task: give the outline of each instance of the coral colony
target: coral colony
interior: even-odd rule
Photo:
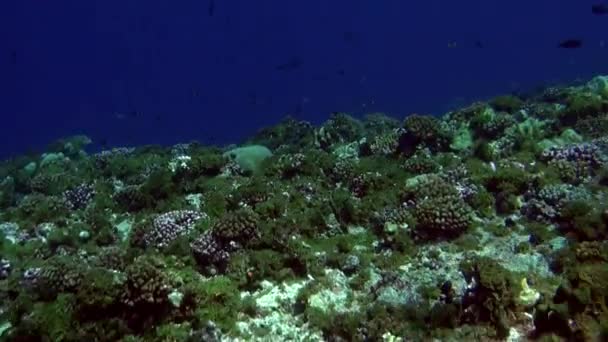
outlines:
[[[171,147],[145,146],[112,149],[89,155],[84,149],[91,140],[81,135],[54,143],[43,155],[24,155],[0,163],[0,335],[5,340],[26,341],[486,341],[539,339],[545,341],[599,341],[608,339],[608,77],[597,77],[581,87],[550,88],[529,97],[501,96],[435,117],[415,114],[400,120],[378,113],[359,119],[337,112],[319,127],[290,118],[258,132],[238,147],[226,148],[189,143]]]

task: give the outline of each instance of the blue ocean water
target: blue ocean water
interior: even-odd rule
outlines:
[[[542,85],[573,81],[607,72],[608,16],[594,16],[589,9],[593,1],[456,1],[351,0],[317,1],[238,0],[128,1],[20,1],[3,1],[0,13],[0,93],[3,132],[0,136],[0,156],[9,156],[32,149],[41,150],[52,140],[76,133],[88,134],[96,144],[112,145],[167,144],[193,140],[221,143],[238,142],[261,127],[277,122],[287,114],[318,123],[335,111],[360,115],[371,112],[385,112],[400,118],[412,113],[437,113],[497,94],[530,90]],[[559,49],[556,44],[565,39],[582,39],[583,47],[576,49]]]
[[[208,0],[154,1],[19,0],[0,4],[0,341],[514,341],[608,341],[608,24],[608,0],[466,1],[342,1]]]

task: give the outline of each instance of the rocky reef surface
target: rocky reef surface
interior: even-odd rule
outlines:
[[[0,163],[0,337],[8,341],[340,341],[598,341],[608,339],[608,77],[599,76],[580,86],[548,88],[525,96],[502,96],[437,116],[413,114],[401,120],[377,112],[359,120],[344,113],[335,113],[319,127],[291,118],[264,129],[239,146],[218,147],[189,143],[170,147],[148,146],[117,148],[93,154],[84,151],[90,140],[82,135],[57,141],[42,155],[23,155]]]

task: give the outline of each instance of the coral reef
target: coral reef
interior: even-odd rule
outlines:
[[[11,341],[454,341],[540,340],[599,341],[608,339],[608,191],[608,96],[605,76],[577,86],[549,88],[529,96],[501,96],[436,116],[415,114],[399,119],[377,112],[361,118],[337,112],[319,126],[291,118],[260,131],[240,146],[205,146],[195,142],[170,146],[119,147],[89,155],[84,149],[91,141],[83,135],[59,140],[41,155],[31,154],[0,162],[0,339]]]
[[[144,233],[143,239],[144,245],[151,247],[162,248],[167,246],[176,239],[181,236],[189,233],[194,227],[195,223],[203,217],[202,214],[194,211],[186,210],[180,210],[178,211],[173,211],[162,214],[156,217],[153,221],[150,228]]]

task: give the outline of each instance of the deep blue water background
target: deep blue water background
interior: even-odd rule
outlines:
[[[276,123],[287,113],[319,124],[333,111],[357,113],[383,111],[401,118],[413,112],[441,114],[447,109],[498,94],[605,73],[608,68],[608,16],[593,16],[590,9],[592,1],[578,0],[445,1],[365,0],[216,0],[213,16],[209,16],[209,0],[158,1],[9,0],[0,3],[0,111],[1,115],[0,156],[4,157],[33,148],[41,148],[54,139],[79,132],[114,146],[150,143],[169,144],[193,140],[236,143],[262,126]],[[558,41],[569,38],[584,39],[584,47],[576,50],[556,49]],[[300,67],[277,71],[276,66],[301,61]],[[475,47],[478,40],[484,48]]]

